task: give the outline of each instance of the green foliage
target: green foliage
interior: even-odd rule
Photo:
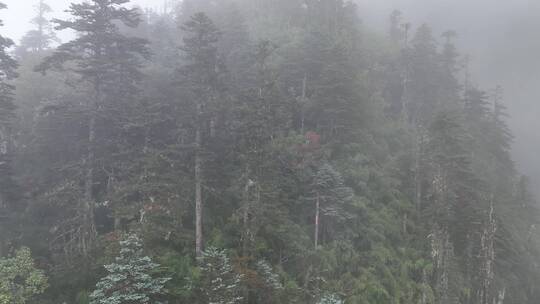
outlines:
[[[51,287],[43,297],[43,302],[143,303],[167,300],[173,303],[298,303],[424,304],[433,303],[481,304],[498,302],[504,291],[506,304],[533,304],[539,297],[540,238],[537,229],[538,209],[524,178],[520,177],[510,157],[511,140],[500,88],[491,94],[461,81],[460,58],[453,31],[443,32],[442,39],[427,25],[420,25],[411,39],[413,28],[398,11],[391,16],[390,38],[361,27],[353,1],[335,0],[183,0],[177,11],[168,6],[162,13],[129,9],[127,0],[88,0],[70,5],[71,20],[56,21],[60,29],[76,30],[75,39],[49,50],[26,52],[22,59],[16,99],[20,115],[16,120],[9,77],[3,79],[6,94],[0,96],[0,122],[18,134],[16,149],[0,161],[0,192],[24,193],[25,211],[18,214],[9,206],[0,206],[3,236],[0,250],[17,243],[32,244],[32,249],[51,270]],[[86,295],[103,272],[101,265],[113,260],[119,234],[138,230],[149,254],[161,263],[159,267],[141,253],[141,240],[131,235],[90,298]],[[39,69],[48,71],[45,77],[31,72],[29,68],[46,56]],[[25,183],[23,189],[4,185],[15,176]],[[212,245],[203,253],[193,243]],[[11,78],[16,63],[7,61]],[[154,278],[158,271],[171,280]],[[156,55],[144,62],[150,48]],[[20,217],[22,225],[8,225]]]
[[[0,36],[0,74],[3,76],[0,80],[0,208],[5,207],[10,203],[11,206],[20,195],[17,193],[18,187],[14,180],[14,174],[12,166],[13,159],[11,155],[13,142],[12,134],[13,132],[12,128],[15,118],[15,111],[16,107],[14,103],[14,86],[9,82],[18,76],[16,71],[18,64],[8,51],[14,44],[12,40],[4,36]],[[5,9],[6,5],[0,1],[0,9]],[[0,20],[0,26],[2,25]]]
[[[240,294],[240,287],[242,276],[235,272],[229,258],[224,250],[220,250],[214,247],[210,247],[205,250],[202,257],[199,262],[201,270],[201,286],[200,288],[208,303],[215,304],[231,304],[242,303],[243,298]]]
[[[143,256],[143,249],[141,241],[135,234],[129,234],[126,239],[120,242],[120,254],[112,264],[105,265],[108,275],[100,280],[96,285],[96,289],[90,296],[91,299],[90,304],[108,304],[137,303],[155,303],[156,299],[165,294],[164,285],[170,278],[154,278],[154,273],[158,270],[159,265],[155,263],[147,256]]]
[[[280,281],[279,275],[273,271],[272,266],[267,262],[263,260],[261,260],[256,262],[256,268],[260,276],[262,277],[267,288],[274,290],[280,290],[284,288],[282,283]]]
[[[21,248],[15,252],[14,256],[0,259],[0,303],[5,304],[23,304],[31,301],[34,297],[43,293],[48,286],[47,279],[43,271],[36,268],[29,249],[27,248]]]
[[[317,303],[318,304],[343,304],[344,302],[338,295],[334,294],[326,294],[328,295],[324,295]]]
[[[345,219],[351,216],[345,213],[346,204],[350,202],[354,196],[352,189],[346,186],[342,177],[333,167],[328,164],[323,164],[318,169],[313,179],[312,190],[313,188],[314,195],[318,197],[323,207],[321,207],[323,214],[327,216]]]

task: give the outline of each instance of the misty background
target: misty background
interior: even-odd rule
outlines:
[[[504,89],[504,99],[511,115],[510,125],[515,135],[514,154],[519,169],[532,179],[532,189],[540,195],[540,162],[536,161],[540,153],[540,138],[537,119],[540,115],[540,105],[537,100],[540,95],[540,62],[537,58],[540,53],[540,2],[527,0],[497,1],[483,0],[357,0],[362,20],[367,27],[380,31],[387,30],[389,13],[396,8],[403,13],[404,21],[410,22],[416,27],[424,23],[431,25],[436,34],[448,30],[454,30],[458,32],[457,44],[462,52],[470,56],[470,73],[480,87],[492,89],[500,84]],[[5,26],[2,32],[9,37],[13,37],[16,41],[31,28],[29,22],[34,13],[35,0],[4,0],[10,9],[1,13],[0,17],[4,20]],[[132,0],[132,4],[156,10],[163,10],[167,1],[157,0]],[[55,11],[52,15],[56,17],[66,17],[63,12],[71,1],[63,0],[49,0],[48,2]],[[68,36],[60,34],[64,39]]]

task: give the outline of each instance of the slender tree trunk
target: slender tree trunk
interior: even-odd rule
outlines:
[[[416,141],[415,162],[415,166],[414,170],[415,174],[415,203],[417,212],[420,212],[422,205],[422,191],[423,193],[422,184],[421,166],[422,146],[422,141],[420,131],[420,127],[416,126]]]
[[[317,194],[316,200],[315,217],[315,226],[314,241],[315,249],[319,248],[318,247],[319,238],[320,212],[320,196],[318,192]]]
[[[250,173],[249,165],[246,165],[245,173],[246,181],[244,188],[244,197],[243,220],[243,232],[242,253],[243,257],[248,257],[250,253],[251,234],[250,219],[251,202],[250,199],[250,189],[252,182],[249,177]],[[245,303],[249,303],[250,293],[247,287],[244,292],[244,299]],[[244,262],[249,263],[248,258]]]
[[[201,126],[200,119],[201,107],[200,103],[197,107],[198,117],[196,124],[196,133],[195,144],[196,148],[195,155],[194,171],[195,177],[195,227],[196,232],[195,239],[196,243],[195,246],[196,256],[197,258],[202,257],[203,246],[202,213],[203,204],[202,197],[202,155],[201,157],[202,142]]]
[[[303,135],[305,132],[305,112],[307,88],[307,74],[304,74],[303,83],[302,81],[302,86],[301,107],[300,111],[301,117],[301,134]]]
[[[44,47],[44,30],[43,25],[44,15],[44,11],[43,4],[44,6],[43,0],[40,0],[39,5],[39,13],[38,30],[39,36],[38,47],[38,51],[41,53],[43,51]]]
[[[488,216],[488,220],[485,225],[483,233],[480,239],[480,249],[481,251],[480,255],[482,259],[482,283],[479,295],[479,304],[489,304],[490,300],[497,298],[490,295],[491,287],[495,276],[494,272],[495,256],[495,249],[494,244],[495,234],[497,230],[496,220],[494,216],[494,197],[492,193],[490,201],[490,208]]]
[[[0,167],[5,166],[7,161],[3,159],[7,156],[8,151],[8,146],[7,131],[3,130],[3,129],[0,125]],[[4,207],[6,203],[2,193],[2,191],[0,191],[0,209]]]
[[[89,123],[88,144],[84,189],[84,196],[83,209],[82,236],[81,241],[82,251],[84,255],[88,254],[96,233],[94,219],[94,213],[95,205],[93,195],[94,176],[95,154],[96,124],[96,113],[92,110]]]
[[[243,227],[244,231],[243,244],[243,255],[245,258],[248,254],[248,245],[250,237],[251,232],[250,231],[249,223],[250,203],[249,191],[251,184],[250,186],[249,170],[249,166],[246,166],[245,177],[246,175],[246,183],[244,189],[244,197],[243,220]]]
[[[405,236],[407,234],[407,230],[408,216],[406,212],[403,213],[402,227],[402,231]]]

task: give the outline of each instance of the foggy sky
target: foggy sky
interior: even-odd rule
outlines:
[[[508,107],[511,117],[509,122],[515,137],[513,156],[517,163],[519,170],[532,178],[532,189],[540,198],[540,0],[511,0],[507,1],[479,0],[359,0],[360,13],[366,26],[382,30],[386,30],[389,13],[394,9],[401,10],[405,18],[417,26],[423,23],[428,23],[433,27],[437,36],[444,31],[450,29],[458,31],[458,43],[461,52],[470,55],[472,76],[476,84],[487,90],[499,85],[503,86],[505,93],[505,103]]]
[[[29,22],[34,14],[34,7],[38,0],[2,0],[9,8],[0,12],[0,17],[4,22],[5,26],[2,30],[2,33],[16,41],[19,40],[30,27]],[[67,9],[70,3],[78,1],[66,0],[48,0],[45,2],[53,8],[54,12],[51,16],[54,17],[59,17],[66,15],[62,12]],[[157,9],[162,7],[165,0],[130,0],[133,4]]]
[[[418,26],[423,23],[432,24],[437,34],[449,29],[456,30],[459,34],[457,42],[463,52],[471,56],[471,69],[473,77],[482,88],[489,89],[501,84],[505,89],[505,101],[510,110],[512,117],[510,124],[516,136],[514,151],[514,156],[523,172],[533,178],[534,182],[533,188],[540,194],[540,110],[540,0],[510,0],[506,1],[482,0],[358,0],[360,12],[366,26],[383,30],[386,26],[389,13],[394,9],[400,9],[407,20]],[[34,0],[2,0],[9,6],[9,10],[0,11],[0,18],[4,20],[5,26],[1,32],[17,41],[29,28],[29,21],[33,14]],[[69,6],[70,0],[47,0],[55,11],[55,17],[62,16],[61,12]],[[165,0],[132,0],[132,3],[153,8],[161,8]]]

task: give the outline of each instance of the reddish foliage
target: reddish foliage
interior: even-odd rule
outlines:
[[[306,141],[306,145],[310,146],[311,147],[319,147],[320,145],[321,136],[315,132],[311,131],[310,131],[305,134]]]

